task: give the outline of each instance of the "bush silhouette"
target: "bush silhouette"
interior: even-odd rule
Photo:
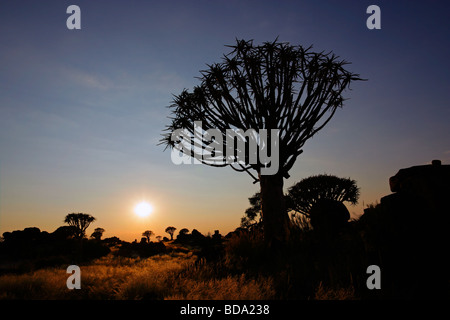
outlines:
[[[75,238],[76,232],[75,227],[63,226],[50,233],[43,231],[35,227],[28,228],[3,233],[3,240],[0,244],[0,255],[8,261],[15,261],[19,263],[15,271],[29,271],[38,268],[48,267],[66,263],[72,263],[86,261],[106,255],[110,250],[104,245],[100,241]]]
[[[167,252],[167,249],[163,242],[153,242],[147,243],[147,238],[143,236],[140,243],[134,242],[133,243],[123,242],[116,254],[117,256],[132,257],[139,257],[146,258],[155,255]]]
[[[91,238],[93,238],[98,241],[100,241],[102,236],[105,231],[105,229],[101,228],[96,228],[92,234],[91,233]]]

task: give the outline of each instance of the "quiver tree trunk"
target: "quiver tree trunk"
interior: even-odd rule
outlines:
[[[264,232],[264,237],[266,244],[270,247],[276,247],[285,244],[289,236],[289,218],[286,210],[286,206],[283,191],[283,177],[279,174],[274,175],[259,175],[261,190],[261,199],[262,217]]]

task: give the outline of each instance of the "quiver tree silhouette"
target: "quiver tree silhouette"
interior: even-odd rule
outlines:
[[[311,208],[321,199],[334,200],[340,202],[348,202],[353,205],[357,204],[360,192],[355,180],[348,178],[340,178],[334,175],[320,174],[303,179],[288,189],[288,195],[291,201],[291,209],[298,213],[299,213],[309,216]]]
[[[151,235],[152,236],[154,235],[153,231],[149,230],[147,230],[143,232],[142,235],[144,237],[147,239],[147,243],[151,243],[150,242]]]
[[[340,230],[343,225],[349,220],[350,215],[343,202],[348,202],[353,205],[357,203],[360,193],[355,180],[348,178],[340,178],[334,175],[320,174],[303,179],[288,189],[288,196],[290,200],[291,209],[296,213],[302,214],[308,217],[314,229],[319,229],[326,232],[332,232]]]
[[[173,240],[173,235],[176,229],[175,227],[171,226],[170,226],[166,228],[165,231],[167,233],[171,236],[171,239],[169,240]]]
[[[171,123],[167,128],[161,143],[175,149],[180,141],[172,141],[172,131],[182,129],[193,137],[194,148],[189,148],[190,156],[207,165],[223,167],[228,165],[235,170],[248,173],[255,181],[260,183],[264,234],[265,240],[269,245],[275,242],[285,242],[289,234],[289,218],[286,212],[283,194],[283,178],[289,178],[289,172],[299,155],[303,152],[302,148],[305,142],[324,127],[333,116],[338,107],[342,107],[344,100],[343,93],[353,81],[362,80],[358,75],[344,69],[348,63],[332,53],[312,52],[310,47],[294,46],[276,41],[254,46],[253,41],[237,40],[236,45],[228,46],[233,50],[228,54],[223,56],[222,62],[209,65],[207,70],[201,71],[200,85],[194,87],[192,92],[185,90],[173,99]],[[202,130],[217,129],[222,133],[222,150],[233,149],[235,155],[246,150],[238,150],[239,144],[234,143],[227,145],[227,129],[268,129],[278,129],[278,139],[279,165],[277,173],[272,175],[263,175],[260,170],[267,165],[263,163],[250,163],[248,154],[244,162],[216,164],[202,158],[203,149],[211,147],[212,137],[199,132],[194,125],[194,121],[202,121]],[[264,148],[269,149],[269,145],[259,140],[260,153]],[[215,157],[227,158],[216,149]],[[256,171],[257,178],[251,171]],[[215,137],[214,142],[221,141]]]
[[[65,217],[64,222],[76,228],[75,238],[79,239],[83,239],[85,236],[85,232],[86,230],[92,222],[96,220],[95,217],[92,216],[88,214],[82,213],[70,213]]]

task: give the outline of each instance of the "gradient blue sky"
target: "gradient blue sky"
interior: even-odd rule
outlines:
[[[162,236],[167,225],[208,233],[218,229],[224,234],[238,227],[251,195],[259,189],[245,173],[238,173],[228,168],[218,169],[200,165],[173,165],[169,153],[157,144],[162,130],[168,122],[168,108],[173,95],[198,83],[196,78],[207,63],[218,62],[235,38],[252,39],[257,43],[276,39],[332,52],[353,63],[348,68],[369,80],[353,85],[346,95],[349,99],[327,126],[305,145],[304,151],[291,171],[291,178],[285,181],[286,188],[309,175],[324,173],[355,179],[361,189],[360,204],[348,209],[356,216],[361,214],[364,206],[389,193],[388,179],[401,168],[428,163],[434,158],[450,164],[450,46],[449,1],[198,1],[83,1],[33,1],[1,0],[0,8],[0,233],[32,226],[51,232],[62,225],[66,213],[83,212],[91,214],[98,219],[88,230],[89,235],[96,226],[106,228],[105,237],[115,236],[128,241],[139,239],[143,231],[149,229]],[[66,8],[74,3],[81,8],[81,30],[68,30]],[[366,8],[375,3],[381,8],[381,30],[368,30]],[[155,212],[146,219],[136,217],[132,207],[143,198],[155,205]]]

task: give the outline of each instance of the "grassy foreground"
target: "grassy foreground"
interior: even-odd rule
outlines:
[[[193,253],[172,252],[145,258],[132,258],[116,256],[111,254],[80,266],[81,272],[81,289],[69,290],[65,284],[70,275],[63,266],[46,268],[20,274],[5,274],[0,276],[0,299],[53,300],[94,299],[111,300],[138,300],[142,299],[161,300],[268,300],[279,299],[279,295],[276,291],[273,277],[260,275],[255,278],[244,273],[230,275],[220,271],[218,266],[197,258]],[[355,299],[353,287],[335,290],[326,288],[320,283],[311,299],[328,300],[340,300]]]
[[[87,265],[81,265],[81,290],[69,290],[65,284],[69,275],[64,268],[48,268],[22,274],[8,274],[0,276],[0,299],[127,299],[212,299],[246,299],[250,300],[274,298],[274,292],[270,278],[248,279],[244,274],[240,275],[221,277],[214,277],[214,271],[205,263],[195,263],[196,256],[191,253],[181,253],[177,252],[143,259],[116,257],[111,254],[105,257],[98,259]]]

